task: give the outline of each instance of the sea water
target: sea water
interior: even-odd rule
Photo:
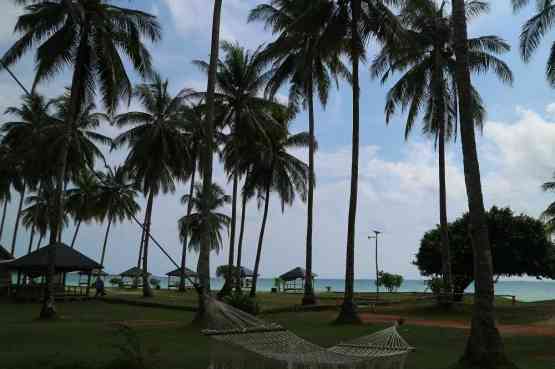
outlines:
[[[496,295],[515,295],[518,301],[529,302],[551,300],[555,299],[555,282],[549,281],[500,281],[495,284],[495,291]],[[315,280],[315,288],[316,292],[326,292],[328,289],[332,292],[344,292],[344,280],[340,279],[321,279],[319,278]],[[425,280],[405,280],[399,290],[399,292],[429,292]],[[374,292],[376,288],[374,280],[370,279],[357,279],[354,283],[354,288],[355,292]],[[257,290],[269,292],[274,286],[274,279],[268,278],[259,278],[258,283]],[[212,289],[217,290],[222,288],[224,280],[220,278],[212,278],[211,283]],[[79,282],[79,276],[71,273],[67,278],[67,285],[77,285]],[[168,288],[168,277],[152,277],[160,280],[160,285],[162,289]],[[474,293],[473,284],[465,292],[470,293]],[[109,282],[110,276],[105,279],[107,287],[112,287]]]

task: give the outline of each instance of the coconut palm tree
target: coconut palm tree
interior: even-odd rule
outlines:
[[[133,219],[140,209],[140,205],[136,202],[137,192],[135,184],[130,181],[128,175],[124,167],[114,167],[116,168],[107,167],[105,172],[98,173],[99,183],[96,195],[96,200],[99,218],[102,222],[106,221],[108,222],[103,243],[101,255],[100,264],[104,266],[106,251],[110,229],[114,223]]]
[[[277,193],[284,211],[286,205],[292,205],[298,194],[302,201],[306,201],[307,197],[308,166],[289,152],[293,148],[308,148],[310,138],[308,132],[303,132],[291,134],[289,130],[293,116],[288,109],[274,109],[273,116],[274,120],[280,123],[280,127],[266,130],[266,135],[256,139],[251,142],[252,149],[248,154],[247,162],[249,174],[246,179],[246,188],[258,193],[259,203],[264,202],[264,208],[255,261],[253,281],[250,293],[250,297],[255,297],[264,237],[269,210],[270,196],[272,191]]]
[[[314,96],[317,91],[319,102],[325,107],[328,100],[330,83],[340,75],[350,78],[347,68],[343,63],[338,52],[331,52],[329,48],[320,47],[321,36],[333,6],[328,0],[273,0],[268,4],[261,4],[251,11],[249,21],[259,20],[264,22],[266,27],[271,29],[273,33],[278,35],[278,39],[267,46],[263,55],[273,61],[273,75],[268,84],[267,90],[272,98],[285,83],[290,82],[289,103],[296,104],[301,100],[303,105],[308,111],[308,122],[310,139],[309,150],[309,175],[307,217],[305,290],[302,302],[306,305],[316,303],[312,282],[312,252],[313,212],[315,177],[315,165],[314,161],[315,147],[315,125]],[[306,25],[300,26],[296,24],[299,17],[306,17],[305,13],[314,19],[306,19]]]
[[[134,179],[147,199],[147,205],[144,224],[145,232],[142,242],[143,284],[143,297],[152,297],[153,293],[148,282],[148,256],[152,213],[154,198],[160,193],[175,192],[175,181],[185,180],[191,169],[191,163],[187,137],[184,128],[184,123],[181,113],[184,102],[190,92],[189,90],[182,90],[176,96],[172,96],[168,88],[168,80],[163,80],[156,74],[149,83],[141,84],[136,87],[134,95],[140,102],[145,111],[128,112],[115,117],[114,123],[120,128],[130,126],[131,128],[114,139],[114,148],[128,146],[130,150],[125,162],[125,169],[129,171],[129,176]]]
[[[204,150],[201,161],[201,166],[203,174],[203,192],[207,198],[212,190],[213,174],[214,127],[216,103],[215,101],[216,79],[219,55],[221,15],[222,11],[222,0],[214,0],[212,27],[210,58],[208,73],[206,101],[207,108],[205,130],[206,141],[204,145]],[[200,282],[198,311],[195,320],[201,323],[205,322],[207,316],[205,306],[205,302],[210,294],[210,245],[209,234],[207,233],[202,237],[197,270]],[[208,216],[209,209],[203,209],[204,216]]]
[[[372,73],[386,83],[396,71],[403,74],[388,92],[385,107],[386,123],[390,122],[391,116],[399,109],[408,111],[405,128],[405,140],[409,137],[419,116],[423,115],[423,133],[432,136],[436,144],[438,154],[439,172],[440,219],[443,277],[446,291],[452,291],[452,283],[447,214],[445,152],[446,142],[453,138],[457,130],[458,110],[458,97],[456,87],[456,60],[453,54],[452,18],[444,13],[445,2],[439,5],[434,0],[424,0],[416,2],[407,2],[400,15],[402,24],[406,27],[405,36],[397,43],[384,46],[372,65]],[[469,65],[472,72],[477,74],[492,71],[504,82],[512,83],[512,74],[506,63],[496,57],[496,54],[507,53],[511,48],[506,42],[495,36],[484,36],[469,39]],[[474,122],[479,128],[483,124],[485,112],[479,92],[472,88]],[[470,7],[471,15],[476,16],[486,8]]]
[[[22,4],[30,3],[16,23],[15,30],[22,35],[2,58],[2,65],[9,66],[14,64],[29,50],[38,45],[36,56],[36,74],[34,86],[55,76],[69,66],[73,67],[70,97],[70,105],[66,117],[68,126],[76,124],[84,102],[96,94],[98,85],[102,101],[110,113],[114,112],[120,98],[131,98],[131,83],[127,74],[122,55],[126,56],[133,68],[143,77],[149,76],[152,70],[150,55],[143,42],[144,38],[156,43],[161,37],[160,27],[155,17],[143,12],[116,6],[105,0],[77,0],[33,1],[17,0]],[[64,217],[63,202],[63,191],[69,149],[67,140],[62,140],[57,165],[57,207],[60,226]],[[50,266],[47,275],[47,285],[41,317],[46,319],[56,317],[54,299],[52,293],[55,255],[53,249],[49,256]],[[51,231],[51,242],[59,239],[59,227],[54,227]]]
[[[475,129],[473,113],[473,103],[466,16],[466,5],[464,0],[453,0],[452,4],[453,10],[454,50],[456,58],[456,76],[459,101],[461,139],[466,187],[468,200],[470,223],[470,234],[472,242],[475,271],[475,284],[474,305],[470,333],[465,352],[461,360],[463,365],[477,367],[489,368],[514,367],[509,365],[504,352],[504,346],[496,324],[494,296],[493,270],[487,222],[484,206],[479,164],[476,146]]]
[[[553,15],[555,11],[555,4],[551,1],[535,1],[536,5],[536,12],[522,27],[520,38],[520,52],[522,57],[525,62],[529,62],[543,39],[553,26]],[[555,88],[555,42],[553,42],[546,66],[546,73],[547,79],[551,86]],[[529,0],[511,0],[515,11],[519,11],[531,2]]]
[[[206,233],[209,235],[210,244],[210,249],[218,254],[221,249],[223,243],[222,236],[222,231],[228,231],[231,219],[225,214],[218,212],[219,209],[231,202],[231,197],[225,194],[222,188],[214,183],[209,198],[205,198],[202,186],[197,183],[193,196],[185,195],[181,198],[181,203],[193,209],[192,212],[182,217],[178,221],[179,234],[181,240],[189,239],[188,246],[191,250],[200,251],[202,239]],[[203,209],[210,209],[208,217],[205,217],[202,212]]]
[[[76,187],[66,191],[67,200],[66,205],[68,212],[71,214],[76,225],[73,237],[72,236],[71,248],[75,248],[75,243],[82,223],[83,221],[87,223],[96,218],[98,218],[98,195],[99,185],[98,178],[87,168],[80,173],[73,181],[73,182]]]
[[[235,140],[248,136],[248,130],[265,130],[261,123],[268,121],[268,109],[277,104],[261,96],[272,73],[267,67],[268,62],[261,57],[261,46],[252,52],[235,43],[223,42],[221,46],[224,55],[218,64],[218,69],[216,77],[216,89],[215,96],[217,103],[217,111],[215,125],[220,125],[219,129],[229,128],[229,133],[225,139],[225,145],[233,145]],[[238,183],[243,174],[234,169],[234,162],[238,159],[231,157],[224,157],[224,165],[230,179],[233,183],[231,229],[229,249],[228,265],[233,266],[234,262],[236,223],[236,214],[238,194]],[[231,266],[226,277],[226,281],[219,295],[221,296],[229,294],[231,290]],[[207,71],[209,67],[208,63],[200,61],[195,62],[202,70]],[[205,97],[204,93],[200,95]]]

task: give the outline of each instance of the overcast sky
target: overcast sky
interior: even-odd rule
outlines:
[[[513,51],[503,57],[515,71],[514,87],[503,85],[491,76],[475,76],[474,80],[487,106],[488,118],[478,144],[486,206],[509,206],[517,212],[538,216],[554,196],[541,192],[541,184],[550,178],[555,168],[555,95],[545,81],[545,63],[552,38],[548,37],[530,63],[524,65],[518,54],[518,37],[521,25],[532,9],[514,16],[507,1],[492,1],[492,12],[469,24],[472,35],[496,34],[513,45]],[[368,239],[371,228],[384,231],[380,241],[380,265],[383,270],[402,274],[407,278],[419,278],[418,270],[412,264],[422,234],[439,222],[437,157],[432,142],[419,135],[418,129],[405,143],[403,121],[399,116],[386,127],[383,111],[387,86],[371,79],[366,65],[362,71],[360,176],[356,240],[356,278],[370,278],[374,273],[373,244]],[[314,270],[320,277],[339,278],[344,277],[350,165],[351,115],[351,95],[349,87],[342,83],[331,95],[327,109],[317,108],[316,115],[319,150],[316,157],[317,188],[315,193]],[[169,80],[173,92],[185,88],[205,89],[204,77],[191,63],[192,59],[208,59],[210,40],[212,0],[156,0],[114,1],[117,4],[157,13],[163,26],[163,41],[151,47],[157,70]],[[271,205],[261,264],[261,276],[272,277],[304,263],[306,208],[300,202],[282,212],[275,197]],[[222,18],[222,39],[236,41],[250,49],[273,39],[259,24],[246,24],[247,12],[263,0],[225,0]],[[181,252],[176,221],[185,211],[178,198],[186,192],[187,184],[180,184],[175,194],[156,198],[153,213],[153,234],[177,260]],[[112,227],[106,265],[107,272],[119,273],[137,262],[140,233],[135,225],[125,223]],[[466,210],[466,197],[459,142],[449,144],[447,166],[448,214],[452,221]],[[261,215],[254,200],[247,209],[246,239],[243,265],[253,267]],[[83,227],[77,242],[78,248],[92,258],[99,259],[105,225],[92,224]],[[2,0],[0,16],[0,49],[2,53],[14,42],[13,26],[22,9]],[[3,71],[0,75],[0,110],[18,103],[21,91]],[[69,79],[67,72],[40,87],[40,92],[48,96],[60,95]],[[168,260],[153,247],[149,269],[155,274],[164,274],[173,268]],[[33,54],[29,53],[14,69],[28,87],[33,79]],[[12,201],[2,242],[7,248],[11,243],[17,201]],[[17,245],[17,255],[25,253],[29,237],[28,231],[20,228]],[[227,243],[221,254],[212,256],[212,270],[227,260]],[[307,115],[299,114],[294,126],[298,131],[307,129]],[[120,164],[127,154],[123,151],[110,155],[110,163]],[[230,190],[218,165],[215,179]],[[64,241],[70,243],[73,230],[72,225],[64,232]],[[103,127],[102,132],[115,136],[118,132],[112,127]],[[192,253],[187,265],[194,269],[197,257]],[[306,158],[306,152],[296,152],[301,157]],[[370,54],[378,47],[369,45]]]

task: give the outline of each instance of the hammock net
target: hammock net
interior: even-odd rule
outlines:
[[[406,358],[413,349],[399,334],[395,326],[386,329],[370,335],[366,336],[328,348],[321,347],[302,338],[274,323],[270,323],[209,297],[206,307],[211,323],[209,328],[202,333],[219,341],[238,346],[267,358],[279,361],[286,364],[288,368],[348,368],[381,369],[404,369]]]

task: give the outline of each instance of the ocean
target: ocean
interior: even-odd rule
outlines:
[[[549,281],[498,281],[495,286],[495,293],[498,295],[515,295],[518,301],[529,302],[551,300],[555,299],[555,282]],[[318,292],[325,292],[329,286],[332,292],[344,292],[344,280],[340,279],[315,279],[315,290]],[[399,291],[402,292],[425,292],[427,287],[425,280],[405,280]],[[370,279],[357,279],[354,285],[355,292],[375,292],[375,287],[374,280]],[[258,280],[258,291],[270,291],[274,284],[274,279],[262,278]],[[223,285],[223,279],[219,278],[212,278],[212,289],[219,290]],[[77,285],[79,281],[79,275],[71,275],[66,278],[69,285]],[[167,277],[153,277],[160,280],[162,289],[167,288],[168,282]],[[473,284],[465,292],[473,293]],[[106,277],[107,287],[111,287],[108,281],[110,277]]]

